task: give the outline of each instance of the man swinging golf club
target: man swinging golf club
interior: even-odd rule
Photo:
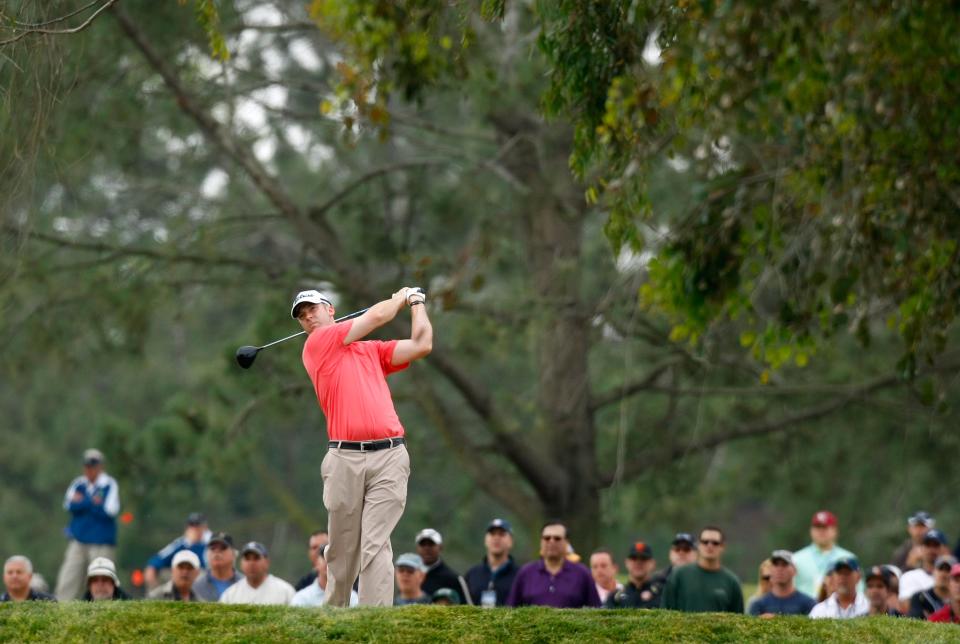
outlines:
[[[290,312],[308,335],[301,357],[327,421],[329,449],[321,465],[324,504],[328,513],[329,544],[325,553],[330,575],[326,592],[328,605],[348,607],[353,582],[359,574],[360,605],[388,606],[393,604],[394,569],[390,537],[404,510],[410,469],[408,454],[404,445],[404,431],[393,404],[385,376],[406,368],[411,361],[428,355],[432,348],[432,328],[425,309],[425,294],[419,289],[404,287],[351,321],[334,322],[334,307],[328,298],[314,289],[297,294]],[[410,339],[383,341],[361,341],[369,333],[393,320],[405,305],[411,309],[412,328]]]

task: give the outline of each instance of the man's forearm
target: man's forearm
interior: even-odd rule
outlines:
[[[424,304],[418,304],[411,307],[411,316],[412,320],[411,327],[411,340],[428,352],[432,349],[432,340],[433,336],[432,327]]]

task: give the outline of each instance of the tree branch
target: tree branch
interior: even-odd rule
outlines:
[[[801,423],[817,420],[881,390],[902,385],[905,381],[898,375],[887,375],[856,386],[849,386],[847,394],[780,418],[742,425],[728,425],[722,430],[709,437],[683,445],[675,446],[666,450],[651,449],[638,454],[636,459],[624,470],[622,480],[628,480],[637,476],[653,467],[665,465],[739,439],[757,437],[781,432]],[[951,372],[960,370],[960,364],[948,364],[929,368],[922,375],[938,372]],[[613,474],[607,474],[602,479],[602,486],[606,487],[614,482]]]
[[[89,27],[98,16],[111,7],[116,4],[119,0],[108,0],[85,21],[76,27],[59,30],[53,30],[40,27],[29,28],[18,35],[12,38],[6,40],[0,41],[0,47],[14,43],[28,35],[33,34],[60,35],[75,34]],[[49,24],[62,21],[67,17],[51,21]],[[12,30],[17,31],[17,26],[15,23]],[[89,6],[75,12],[80,12],[90,7]]]
[[[620,386],[592,397],[589,406],[590,411],[594,412],[610,404],[615,403],[638,393],[652,388],[656,380],[672,366],[684,361],[682,357],[672,356],[661,361],[651,369],[649,373],[632,383],[624,383]]]

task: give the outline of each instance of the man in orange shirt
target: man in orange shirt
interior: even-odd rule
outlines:
[[[425,309],[425,296],[419,289],[403,288],[352,320],[335,323],[333,305],[325,295],[313,290],[297,294],[290,312],[308,335],[303,352],[303,362],[327,421],[329,449],[321,465],[324,504],[328,512],[329,544],[325,553],[330,575],[326,592],[328,605],[348,607],[353,581],[359,576],[360,605],[392,606],[394,574],[390,536],[405,507],[410,460],[404,445],[404,431],[395,410],[385,376],[406,368],[412,360],[427,356],[432,348],[432,328]],[[411,309],[412,328],[410,339],[383,341],[363,341],[364,336],[392,321],[405,305]]]

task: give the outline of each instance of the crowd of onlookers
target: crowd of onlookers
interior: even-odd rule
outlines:
[[[891,563],[863,568],[855,554],[838,546],[838,520],[830,511],[818,511],[810,521],[811,544],[795,552],[777,548],[760,564],[757,592],[745,602],[738,577],[722,565],[726,542],[722,528],[707,525],[697,534],[678,532],[672,541],[665,565],[659,569],[651,545],[640,540],[628,545],[622,555],[627,579],[620,581],[617,555],[605,548],[592,552],[586,562],[573,550],[563,521],[549,521],[540,532],[540,558],[520,566],[513,559],[513,530],[505,519],[493,519],[484,531],[484,557],[462,576],[443,561],[444,537],[431,527],[417,533],[414,550],[395,558],[396,604],[468,604],[486,607],[538,605],[556,607],[659,608],[695,612],[734,612],[769,618],[779,615],[808,615],[813,618],[847,618],[883,615],[960,623],[960,564],[949,549],[947,539],[929,514],[920,511],[907,519],[908,538],[893,554]],[[311,570],[293,585],[270,573],[270,554],[263,544],[252,540],[238,547],[228,533],[210,531],[202,513],[189,514],[183,534],[151,557],[143,573],[148,599],[246,604],[276,604],[308,607],[325,605],[327,532],[320,530],[309,536],[308,549]],[[84,452],[84,473],[69,485],[63,505],[71,516],[67,547],[52,596],[26,556],[15,555],[6,559],[3,570],[4,591],[0,601],[52,600],[129,600],[115,568],[116,520],[120,506],[117,482],[103,471],[104,454],[92,449]],[[357,592],[352,593],[350,605],[358,605]]]

